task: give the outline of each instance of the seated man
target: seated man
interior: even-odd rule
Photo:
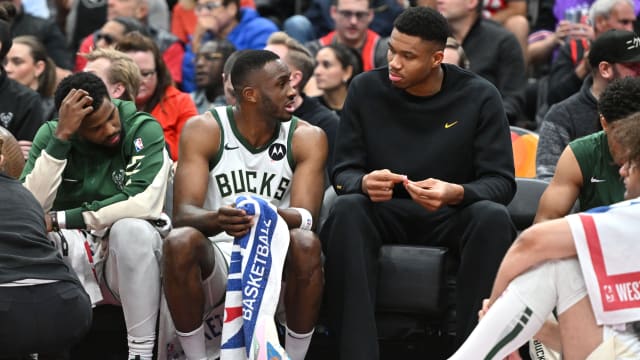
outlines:
[[[640,78],[624,78],[611,83],[600,96],[598,104],[600,115],[600,123],[604,130],[585,137],[574,140],[563,151],[558,162],[555,173],[548,186],[541,198],[535,220],[537,222],[559,218],[568,214],[577,200],[581,201],[579,210],[583,211],[597,206],[608,205],[623,200],[624,189],[618,174],[620,163],[615,157],[613,145],[606,134],[615,127],[619,120],[640,110]]]
[[[83,289],[72,269],[67,266],[46,236],[44,214],[40,205],[29,191],[23,187],[21,183],[5,174],[5,157],[2,153],[3,141],[0,137],[0,220],[0,300],[0,335],[0,346],[3,356],[21,357],[32,353],[51,354],[66,351],[83,337],[91,325],[91,305],[89,297]],[[7,308],[3,304],[10,304]]]
[[[43,124],[36,135],[21,179],[47,212],[49,238],[59,246],[82,280],[94,304],[102,298],[98,285],[102,287],[105,298],[114,297],[117,302],[122,304],[127,328],[130,359],[151,359],[154,344],[156,322],[160,301],[160,270],[157,255],[161,250],[161,235],[147,219],[154,220],[160,218],[165,196],[170,164],[161,127],[150,115],[136,111],[135,104],[125,101],[111,100],[104,83],[95,74],[80,72],[65,78],[56,89],[55,102],[60,118]]]
[[[176,171],[174,191],[174,216],[176,225],[182,226],[169,234],[164,247],[164,290],[179,340],[188,359],[206,359],[204,323],[206,313],[224,300],[230,239],[248,233],[253,218],[232,205],[237,195],[250,193],[261,197],[278,207],[278,212],[288,225],[291,239],[286,262],[286,287],[284,299],[286,310],[286,351],[292,360],[303,360],[310,342],[321,301],[323,278],[318,237],[310,231],[319,211],[323,195],[324,165],[327,155],[327,140],[322,130],[292,116],[295,92],[290,83],[290,71],[275,53],[262,50],[246,50],[236,58],[230,75],[237,100],[236,107],[219,107],[191,119],[184,128],[180,146],[181,158]]]
[[[510,249],[502,262],[490,299],[485,304],[486,314],[465,343],[451,359],[501,359],[532,337],[556,306],[558,310],[563,357],[567,359],[640,359],[640,334],[636,323],[640,318],[640,307],[635,293],[631,289],[637,282],[638,267],[635,261],[638,255],[636,223],[640,214],[640,169],[640,115],[636,113],[618,123],[611,136],[620,149],[620,158],[624,164],[620,169],[626,188],[625,199],[634,199],[611,206],[598,208],[591,211],[537,224],[522,233]],[[623,291],[628,283],[629,293]]]
[[[396,19],[389,43],[389,66],[360,74],[351,84],[338,130],[332,184],[339,195],[320,233],[327,258],[325,263],[330,321],[337,338],[341,360],[371,360],[379,358],[375,317],[376,301],[377,258],[381,244],[396,243],[447,247],[454,257],[460,260],[456,290],[456,336],[461,344],[477,322],[476,310],[490,289],[501,259],[515,237],[515,230],[505,206],[515,194],[514,169],[508,123],[499,93],[493,86],[479,76],[452,65],[441,63],[449,30],[446,19],[433,8],[414,7],[406,10]]]

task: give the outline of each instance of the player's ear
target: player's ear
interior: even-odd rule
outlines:
[[[242,96],[246,101],[251,102],[257,102],[257,93],[256,89],[250,86],[248,86],[242,89]]]

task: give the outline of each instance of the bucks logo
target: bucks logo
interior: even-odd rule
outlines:
[[[124,169],[120,169],[118,170],[114,170],[112,173],[112,179],[116,186],[119,190],[123,190],[124,187],[125,175]]]
[[[7,129],[12,120],[14,115],[12,112],[3,112],[1,113],[0,114],[0,124]]]

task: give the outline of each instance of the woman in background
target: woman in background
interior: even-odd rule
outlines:
[[[129,55],[139,67],[141,76],[141,81],[138,93],[135,100],[138,110],[150,113],[162,126],[171,157],[174,161],[178,161],[178,147],[179,137],[184,125],[189,118],[198,114],[194,103],[190,95],[179,91],[173,84],[171,75],[162,57],[158,48],[152,39],[137,32],[133,32],[124,36],[116,45],[116,49]]]
[[[325,106],[340,115],[345,100],[347,95],[348,86],[354,76],[362,72],[362,65],[360,56],[353,50],[341,44],[330,44],[320,49],[316,55],[316,67],[314,71],[315,80],[317,88],[324,93],[316,98]]]
[[[7,55],[7,62],[5,67],[8,77],[30,88],[35,91],[40,95],[44,117],[44,121],[52,120],[55,116],[55,109],[53,101],[53,95],[56,85],[56,66],[52,59],[48,56],[45,48],[39,40],[32,36],[18,36],[13,39],[13,44]]]

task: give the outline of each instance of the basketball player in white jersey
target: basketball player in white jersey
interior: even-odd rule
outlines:
[[[177,168],[174,190],[174,224],[182,228],[174,229],[166,240],[164,248],[164,290],[180,343],[188,359],[206,359],[204,317],[205,311],[224,301],[227,273],[227,266],[220,239],[231,241],[233,237],[244,235],[251,228],[252,218],[232,205],[236,195],[249,193],[263,197],[278,207],[278,213],[289,226],[291,239],[283,277],[286,282],[285,297],[287,335],[285,345],[288,355],[295,360],[304,358],[310,342],[321,301],[323,275],[320,257],[321,249],[319,239],[310,229],[319,212],[323,194],[323,174],[327,153],[327,140],[322,130],[292,116],[295,91],[290,84],[290,72],[285,64],[271,51],[250,50],[238,57],[230,74],[238,102],[235,107],[220,107],[191,119],[184,127],[180,142],[180,161]]]

